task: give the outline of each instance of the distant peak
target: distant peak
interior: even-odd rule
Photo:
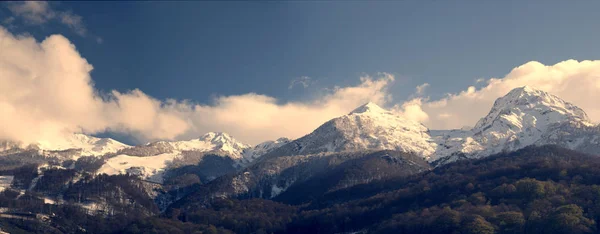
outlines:
[[[521,119],[523,115],[533,116],[537,123],[541,120],[543,116],[555,115],[551,122],[564,121],[572,119],[578,119],[587,123],[591,122],[585,112],[578,107],[550,93],[528,86],[524,86],[513,89],[504,96],[497,99],[494,104],[488,115],[480,120],[476,125],[475,129],[489,126],[497,121],[506,122],[514,122],[516,118]],[[522,126],[523,122],[517,125]],[[537,126],[536,122],[532,124]],[[520,120],[521,122],[526,120]]]
[[[200,137],[200,139],[211,139],[219,137],[231,138],[227,133],[221,132],[208,132]]]
[[[222,132],[207,132],[207,133],[201,136],[200,138],[211,138],[221,136],[230,136],[226,133]]]
[[[367,102],[369,103],[364,104],[353,110],[350,114],[371,113],[382,113],[387,112],[387,111],[376,104],[372,102]]]
[[[527,85],[523,86],[519,88],[516,89],[521,89],[525,92],[528,92],[539,91],[538,89],[534,88],[531,86],[530,86]]]
[[[526,85],[521,87],[515,88],[508,93],[511,94],[545,94],[547,93],[539,89],[529,86]]]
[[[523,104],[532,104],[536,103],[537,104],[544,103],[548,104],[557,102],[564,103],[563,100],[553,95],[539,89],[529,86],[519,87],[514,89],[509,92],[504,96],[498,99],[497,101],[506,103]]]
[[[288,142],[292,140],[286,137],[281,137],[276,140],[274,141],[277,142]]]

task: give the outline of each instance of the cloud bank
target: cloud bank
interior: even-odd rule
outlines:
[[[503,96],[514,88],[528,85],[546,91],[578,106],[584,110],[594,122],[600,120],[600,80],[600,60],[586,61],[567,60],[553,65],[547,65],[534,61],[522,65],[515,68],[503,78],[492,78],[485,80],[477,80],[476,83],[487,82],[484,87],[477,89],[473,85],[458,93],[447,94],[447,96],[438,100],[431,100],[426,97],[418,97],[396,106],[395,109],[413,119],[421,122],[432,129],[452,129],[467,126],[474,126],[477,121],[488,113],[497,98]],[[422,89],[418,88],[416,93],[422,93]]]
[[[283,136],[295,138],[305,134],[331,118],[347,113],[357,106],[369,101],[384,105],[392,98],[387,91],[387,85],[395,79],[392,75],[382,74],[378,77],[362,77],[359,85],[350,87],[336,87],[325,95],[315,97],[313,101],[280,103],[273,97],[252,93],[240,95],[218,97],[208,106],[187,101],[169,100],[162,101],[151,97],[139,90],[134,90],[124,93],[113,91],[107,94],[95,90],[90,73],[93,68],[78,52],[73,44],[65,36],[53,35],[40,42],[29,36],[14,35],[0,26],[0,139],[21,142],[25,144],[42,141],[49,142],[57,141],[67,134],[78,133],[92,134],[107,131],[126,133],[134,136],[141,142],[163,139],[190,139],[210,131],[224,131],[245,142],[253,144]]]

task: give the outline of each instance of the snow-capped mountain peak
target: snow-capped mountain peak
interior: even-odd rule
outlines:
[[[368,103],[362,105],[355,109],[351,112],[348,114],[379,114],[389,112],[376,104],[372,102],[368,102]]]
[[[226,133],[220,132],[210,132],[200,137],[200,141],[210,142],[216,149],[235,154],[237,156],[241,156],[244,150],[251,147],[251,146],[240,142],[232,137]]]
[[[225,133],[221,132],[210,132],[201,136],[197,139],[194,139],[186,141],[181,141],[169,142],[176,150],[181,151],[221,151],[225,153],[228,153],[230,157],[234,159],[238,159],[242,157],[242,152],[251,146],[238,141],[231,136]]]
[[[230,141],[235,141],[233,138],[233,137],[226,133],[222,132],[209,132],[199,137],[200,140],[216,142],[222,142],[224,143]]]
[[[589,140],[588,133],[595,126],[582,109],[551,94],[528,86],[512,89],[504,96],[497,99],[488,115],[483,118],[469,131],[437,131],[434,137],[439,144],[436,156],[432,159],[447,157],[451,155],[462,154],[468,157],[482,157],[503,151],[510,151],[519,149],[529,145],[559,144],[571,149],[576,146],[566,145],[568,141],[581,142]],[[576,147],[594,148],[587,144],[581,143]],[[585,136],[579,137],[577,132],[585,132]]]
[[[514,89],[504,96],[496,100],[491,110],[487,116],[483,118],[475,125],[474,130],[483,130],[491,127],[495,124],[505,125],[511,128],[525,128],[530,127],[545,128],[547,124],[574,120],[575,121],[592,124],[586,113],[582,109],[551,94],[528,86],[517,88]]]
[[[436,146],[431,140],[428,134],[428,129],[421,124],[407,119],[402,116],[395,114],[380,107],[373,103],[367,103],[357,108],[348,114],[333,119],[325,123],[309,134],[303,137],[293,141],[270,153],[268,157],[273,157],[289,155],[301,155],[325,152],[360,151],[389,149],[415,153],[424,157],[429,157],[434,151]]]

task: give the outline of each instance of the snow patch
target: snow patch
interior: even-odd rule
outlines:
[[[168,163],[177,157],[180,153],[166,153],[161,155],[141,157],[125,155],[121,155],[108,159],[102,167],[96,172],[101,175],[102,173],[110,175],[127,174],[137,175],[144,179],[152,182],[161,183],[163,182],[163,175],[168,165]]]
[[[271,198],[275,197],[285,191],[288,188],[281,188],[276,185],[273,185],[271,189]]]

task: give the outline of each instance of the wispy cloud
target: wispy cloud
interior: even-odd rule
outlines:
[[[299,85],[303,87],[303,88],[307,88],[314,82],[311,77],[305,76],[301,76],[291,81],[288,87],[288,89],[293,89],[294,87]]]
[[[16,26],[12,23],[14,23],[15,19],[15,18],[11,16],[7,18],[6,17],[3,21],[2,19],[2,25],[3,25],[8,28],[11,29],[15,27]]]
[[[81,16],[74,14],[71,12],[61,12],[60,14],[59,12],[60,18],[60,22],[67,26],[73,30],[78,34],[82,36],[86,36],[87,30],[83,23],[82,18]]]
[[[429,87],[429,83],[425,83],[416,87],[416,95],[420,96],[424,94],[426,88]]]
[[[84,24],[82,17],[69,11],[61,11],[53,9],[49,3],[45,1],[23,1],[19,2],[7,2],[6,5],[13,15],[7,19],[12,19],[11,23],[17,18],[21,19],[24,23],[32,25],[42,25],[52,21],[58,22],[68,27],[81,36],[86,36],[87,32],[87,29]]]

